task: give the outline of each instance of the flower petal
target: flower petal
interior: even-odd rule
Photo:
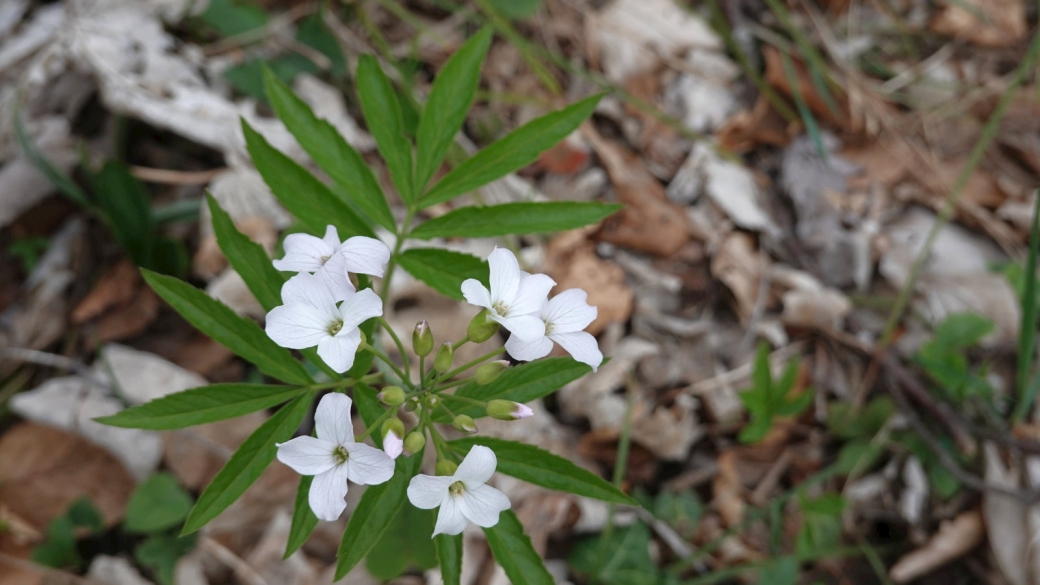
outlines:
[[[304,254],[291,254],[287,253],[282,259],[276,259],[271,262],[276,270],[289,272],[308,273],[318,270],[322,265],[320,258]]]
[[[542,316],[545,321],[553,324],[553,332],[558,333],[566,333],[582,331],[597,318],[598,311],[596,307],[588,305],[586,292],[579,288],[565,290],[549,300],[542,312]]]
[[[352,293],[356,291],[349,278],[345,258],[340,254],[335,254],[315,273],[324,283],[330,292],[335,302],[343,301]]]
[[[286,253],[284,259],[272,261],[277,270],[309,272],[316,270],[322,266],[322,257],[330,257],[336,250],[336,246],[330,246],[322,239],[303,232],[287,235],[283,243],[283,247]]]
[[[331,337],[328,331],[329,321],[327,316],[318,309],[302,304],[276,306],[267,315],[265,329],[268,336],[279,346],[294,349],[303,349],[315,346],[322,340]]]
[[[554,333],[549,335],[549,338],[558,343],[576,360],[590,366],[595,372],[603,360],[603,356],[594,337],[589,333],[582,331],[567,333]]]
[[[407,489],[407,494],[410,502],[419,509],[432,509],[440,506],[445,499],[450,498],[448,488],[454,481],[453,477],[435,476],[420,474],[412,478]]]
[[[341,244],[341,242],[338,236],[338,232],[336,227],[332,225],[327,225],[325,234],[322,240],[327,249],[334,250],[338,248]]]
[[[521,361],[532,361],[548,355],[552,350],[554,343],[543,334],[541,338],[534,341],[524,341],[512,334],[505,344],[505,348],[509,355],[515,359]]]
[[[491,308],[491,300],[490,293],[477,279],[466,279],[461,286],[461,290],[467,302],[480,307],[487,308]]]
[[[490,299],[492,304],[503,301],[510,306],[516,295],[520,282],[520,269],[516,258],[510,250],[496,247],[494,251],[489,255],[488,259],[490,278]]]
[[[329,470],[337,464],[333,456],[333,452],[336,447],[335,443],[325,440],[309,436],[300,436],[283,443],[277,444],[277,459],[301,475],[317,475]]]
[[[434,537],[439,534],[456,535],[462,533],[466,526],[467,520],[462,511],[460,504],[461,498],[457,498],[448,496],[441,504],[433,534]]]
[[[345,464],[348,469],[348,480],[360,485],[376,485],[386,482],[393,476],[395,469],[394,461],[383,451],[363,443],[350,442],[344,445],[350,456]]]
[[[347,239],[340,248],[340,254],[346,259],[346,266],[349,272],[371,275],[382,278],[391,255],[390,250],[384,243],[377,239],[361,236],[356,236]]]
[[[286,305],[295,305],[300,304],[317,309],[331,318],[338,318],[338,313],[335,306],[336,300],[329,288],[327,279],[323,277],[309,274],[304,272],[294,276],[284,283],[281,290],[282,301]]]
[[[318,343],[317,353],[328,366],[338,373],[344,373],[353,366],[358,348],[361,342],[361,335],[359,329],[355,328],[341,333],[334,337],[327,337]]]
[[[312,510],[319,519],[327,521],[336,521],[346,508],[345,496],[348,490],[346,472],[346,466],[340,465],[314,477],[308,495],[309,504]]]
[[[489,316],[523,341],[535,341],[545,336],[545,323],[540,319],[532,315],[524,315],[512,317],[502,317],[489,313]]]
[[[497,524],[501,512],[510,509],[511,504],[507,496],[497,489],[486,485],[481,485],[473,488],[467,488],[458,499],[457,503],[463,514],[468,520],[481,527],[488,528]]]
[[[382,300],[372,289],[363,289],[350,296],[341,304],[339,309],[343,324],[343,332],[355,329],[363,322],[371,318],[383,315]]]
[[[497,458],[494,452],[486,446],[474,445],[458,467],[453,477],[454,479],[463,481],[466,485],[467,490],[487,482],[493,474],[497,466]]]
[[[509,305],[509,316],[515,316],[531,314],[538,314],[547,302],[549,291],[555,286],[556,282],[548,276],[543,274],[532,274],[521,279],[515,298]]]
[[[395,460],[403,453],[403,439],[392,432],[389,432],[383,439],[383,451],[390,459]]]
[[[344,394],[331,392],[321,398],[315,413],[315,428],[319,439],[330,441],[341,447],[354,442],[351,414],[352,399]]]

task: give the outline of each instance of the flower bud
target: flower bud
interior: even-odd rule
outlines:
[[[458,415],[453,418],[452,424],[454,428],[461,432],[469,434],[474,434],[478,431],[473,418],[467,415]]]
[[[434,345],[434,340],[431,329],[427,321],[423,320],[417,324],[413,332],[412,339],[413,351],[418,356],[424,357],[428,355],[432,352]]]
[[[496,380],[509,366],[509,362],[505,360],[498,360],[486,363],[478,367],[475,374],[475,381],[480,385],[486,385]]]
[[[436,409],[440,405],[441,401],[440,397],[434,394],[427,394],[422,400],[423,405],[427,410],[432,411]]]
[[[399,406],[405,402],[405,392],[400,386],[387,386],[376,397],[384,404],[391,407],[395,407]]]
[[[499,324],[488,318],[488,312],[485,308],[472,319],[467,328],[467,334],[470,340],[476,343],[481,343],[489,339],[496,334],[499,328]]]
[[[394,417],[387,420],[383,423],[381,431],[383,439],[383,450],[391,459],[395,459],[402,453],[403,449],[404,425],[400,419]]]
[[[355,353],[359,353],[363,350],[368,346],[367,337],[365,333],[359,329],[360,342],[356,349]]]
[[[435,468],[435,471],[438,476],[453,476],[459,466],[450,460],[442,459],[437,461]]]
[[[420,403],[420,399],[416,396],[412,396],[405,401],[404,405],[404,409],[408,412],[414,412],[419,407]]]
[[[500,420],[515,420],[528,417],[533,416],[534,412],[531,408],[525,405],[510,401],[499,399],[494,399],[488,402],[487,411],[488,416]]]
[[[425,435],[419,431],[413,431],[405,437],[403,445],[403,453],[407,458],[419,452],[424,448],[426,441]]]
[[[434,363],[434,369],[438,374],[443,374],[449,371],[452,367],[454,350],[451,342],[444,342],[441,346],[436,355]]]

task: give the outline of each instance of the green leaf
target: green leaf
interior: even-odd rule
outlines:
[[[113,233],[121,246],[138,266],[149,268],[154,267],[152,260],[155,238],[150,207],[150,197],[142,184],[130,174],[129,169],[121,163],[109,160],[95,179],[95,193],[100,207]]]
[[[139,564],[152,570],[156,576],[160,585],[173,585],[173,574],[178,560],[194,548],[196,539],[195,535],[180,537],[167,533],[159,533],[151,536],[139,545],[134,552],[134,556]]]
[[[541,4],[541,0],[490,0],[490,4],[492,5],[505,16],[512,19],[523,19],[534,15],[537,11]]]
[[[301,73],[318,73],[321,69],[309,59],[297,53],[290,53],[268,60],[254,58],[224,70],[223,76],[233,87],[242,93],[267,104],[268,100],[264,86],[263,73],[266,67],[274,72],[283,82],[290,83]]]
[[[416,189],[421,192],[439,167],[455,137],[465,121],[473,101],[480,79],[480,71],[492,39],[493,29],[485,28],[468,40],[447,62],[436,77],[423,110],[417,133],[416,176]]]
[[[581,575],[591,577],[591,581],[609,585],[658,585],[662,584],[657,567],[650,555],[649,548],[651,537],[648,527],[640,522],[630,526],[614,529],[611,533],[589,537],[578,542],[570,553],[569,560],[575,572]]]
[[[328,187],[300,165],[273,147],[243,119],[242,126],[247,148],[257,169],[282,205],[311,231],[323,235],[328,224],[335,225],[341,239],[356,235],[375,237],[371,227],[354,212],[348,204],[334,194]]]
[[[314,476],[301,476],[295,500],[294,509],[290,530],[283,559],[287,559],[305,543],[317,525],[318,519],[310,507],[308,497],[310,487]]]
[[[180,280],[142,269],[142,275],[151,288],[168,303],[186,320],[202,332],[258,367],[263,373],[290,384],[306,385],[314,382],[300,362],[294,359],[286,349],[276,345],[256,323],[238,315],[223,303],[212,298],[202,291]]]
[[[67,516],[74,526],[79,527],[87,528],[94,532],[101,532],[104,528],[104,521],[99,511],[90,500],[84,497],[81,497],[72,503],[67,512]]]
[[[382,484],[368,486],[360,501],[351,516],[338,551],[338,561],[334,580],[340,580],[363,559],[378,541],[391,521],[404,504],[406,497],[406,489],[411,479],[418,471],[422,461],[422,451],[410,457],[398,457],[395,463],[395,473],[390,480]]]
[[[364,54],[359,57],[356,80],[362,111],[369,130],[376,142],[378,148],[386,163],[393,182],[405,203],[409,204],[414,201],[412,149],[406,134],[400,105],[396,94],[390,82],[374,57]]]
[[[439,217],[424,222],[411,232],[410,237],[426,240],[437,237],[485,237],[558,232],[596,223],[621,209],[623,205],[591,202],[555,202],[533,203],[522,202],[488,206],[470,206],[457,209]]]
[[[460,164],[439,181],[420,202],[419,208],[426,208],[432,205],[448,201],[502,177],[535,161],[540,153],[551,148],[577,128],[581,123],[591,115],[602,95],[595,95],[533,120],[485,148]]]
[[[268,311],[282,304],[280,291],[286,279],[279,271],[274,268],[271,260],[262,246],[253,241],[239,231],[230,217],[208,192],[206,196],[211,215],[213,227],[219,246],[235,271],[239,274],[264,309]]]
[[[966,312],[948,316],[935,331],[935,340],[946,347],[959,349],[973,346],[994,329],[994,323],[980,314]]]
[[[75,527],[67,515],[62,515],[49,522],[47,529],[47,539],[32,550],[31,559],[37,564],[60,569],[79,566],[82,562],[82,558],[79,554],[76,546]]]
[[[457,535],[438,534],[434,539],[443,582],[444,585],[461,585],[461,579],[463,548],[463,538],[461,533]]]
[[[306,391],[300,388],[278,385],[227,383],[196,388],[171,394],[138,406],[129,408],[113,415],[97,418],[97,422],[115,427],[163,430],[179,429],[236,417],[269,408],[288,401]]]
[[[769,359],[769,346],[764,342],[759,344],[756,354],[753,371],[752,380],[754,390],[763,393],[767,396],[772,396],[772,384],[771,367]]]
[[[173,527],[182,521],[188,514],[193,504],[193,498],[178,482],[174,476],[167,472],[161,472],[153,475],[137,486],[131,496],[126,508],[124,527],[126,531],[139,533],[158,532]]]
[[[398,264],[413,276],[443,294],[457,300],[463,300],[461,289],[462,282],[471,278],[487,283],[489,276],[489,269],[486,262],[469,254],[434,248],[419,248],[408,250],[398,256]]]
[[[497,471],[521,480],[550,489],[615,503],[633,506],[639,506],[635,500],[599,476],[574,464],[570,461],[533,445],[489,437],[467,437],[449,442],[458,453],[465,455],[473,445],[482,445],[494,450],[498,460]]]
[[[523,583],[527,585],[553,585],[555,581],[545,567],[541,558],[532,545],[515,513],[511,510],[506,510],[500,514],[498,523],[492,527],[483,529],[489,545],[497,563],[501,566],[512,583]]]
[[[185,522],[182,534],[192,534],[217,516],[238,499],[259,477],[276,456],[277,448],[275,444],[289,440],[309,410],[313,392],[305,392],[282,408],[261,425],[237,450],[199,497]]]
[[[423,510],[410,505],[404,505],[398,512],[377,543],[369,552],[365,560],[366,566],[370,574],[382,581],[390,581],[411,568],[423,571],[437,566],[437,555],[434,543],[430,536],[434,530],[436,514],[435,510]]]
[[[494,382],[482,386],[472,382],[457,390],[457,395],[485,402],[494,399],[510,400],[520,403],[526,403],[547,395],[591,371],[590,367],[567,357],[559,357],[540,360],[509,368]],[[456,414],[466,414],[475,418],[486,416],[485,410],[475,405],[457,409],[454,402],[449,402]]]
[[[359,153],[327,121],[317,118],[309,106],[296,96],[288,86],[270,71],[265,70],[264,81],[270,103],[280,118],[302,147],[336,184],[335,194],[352,208],[357,210],[386,229],[396,233],[396,224],[381,188],[374,174]]]
[[[239,2],[232,0],[210,0],[206,10],[201,16],[202,20],[219,31],[224,36],[234,36],[254,30],[267,24],[268,16],[262,9],[249,3]]]
[[[356,354],[354,364],[348,372],[349,376],[358,381],[371,370],[374,360],[374,353],[363,351]],[[364,334],[364,338],[370,340],[374,339],[374,335],[376,324],[376,319],[369,319],[359,326],[360,331]],[[373,288],[371,280],[367,275],[359,274],[356,275],[358,282],[357,290],[369,289]]]

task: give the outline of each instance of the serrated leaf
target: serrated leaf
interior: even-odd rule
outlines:
[[[348,373],[351,378],[358,381],[371,370],[374,360],[374,353],[363,351],[356,354],[354,363]],[[359,328],[366,338],[372,341],[376,325],[376,319],[369,319],[360,325]],[[367,275],[359,274],[356,275],[358,282],[358,290],[369,289],[373,288],[371,280]]]
[[[161,472],[153,475],[136,487],[127,504],[125,516],[124,529],[131,532],[143,533],[163,531],[180,523],[187,515],[193,504],[193,498],[178,482],[175,476],[167,472]]]
[[[483,529],[496,562],[503,568],[512,583],[523,583],[527,585],[554,585],[555,581],[545,567],[541,557],[534,549],[528,536],[524,533],[522,525],[513,510],[506,510],[500,514],[498,523],[492,527]]]
[[[374,237],[374,233],[369,225],[353,211],[351,207],[333,193],[331,189],[293,160],[273,147],[243,119],[242,128],[248,150],[258,171],[281,204],[312,232],[323,234],[328,224],[336,226],[340,238],[358,235]]]
[[[385,412],[385,408],[378,399],[376,390],[365,384],[360,382],[355,385],[353,392],[354,403],[357,407],[358,413],[367,428],[376,422],[379,418]],[[378,448],[382,448],[382,438],[379,432],[373,432],[370,436]]]
[[[259,477],[276,456],[277,450],[276,444],[289,440],[309,410],[313,392],[307,392],[300,395],[269,418],[247,438],[205,489],[192,509],[185,523],[182,534],[189,534],[195,532],[217,516],[238,499]]]
[[[294,504],[294,510],[285,552],[283,559],[287,559],[305,543],[317,525],[318,519],[310,507],[308,497],[310,487],[314,476],[301,476]]]
[[[487,283],[489,276],[489,269],[486,262],[469,254],[434,248],[409,249],[397,257],[399,265],[415,277],[437,291],[456,300],[463,300],[461,289],[462,282],[471,278]]]
[[[238,315],[226,305],[185,282],[142,269],[142,275],[151,288],[193,326],[246,360],[257,366],[261,372],[290,384],[305,385],[314,382],[300,362],[294,359],[286,349],[276,345],[256,323]]]
[[[99,423],[113,427],[159,431],[187,428],[232,418],[288,402],[306,390],[289,386],[279,386],[263,384],[216,384],[177,392],[138,406],[95,419]]]
[[[423,110],[416,136],[417,149],[416,160],[416,189],[421,191],[439,167],[455,137],[465,121],[480,81],[480,71],[492,39],[493,29],[485,28],[471,38],[453,54],[436,77]]]
[[[374,57],[366,54],[359,56],[356,83],[363,114],[369,131],[375,140],[378,148],[386,163],[393,182],[405,203],[414,201],[412,149],[406,135],[401,107],[396,94],[390,82]]]
[[[524,202],[487,206],[470,206],[461,208],[422,223],[411,232],[410,237],[421,239],[429,239],[437,237],[484,237],[546,233],[563,231],[597,223],[621,209],[623,205],[589,202],[558,202],[528,203]]]
[[[461,533],[457,535],[438,534],[434,539],[442,577],[443,585],[461,585],[461,580],[463,549],[463,537]]]
[[[331,124],[315,115],[309,106],[296,96],[288,86],[270,71],[265,70],[264,75],[265,86],[270,103],[280,118],[302,147],[336,184],[335,195],[365,216],[392,232],[396,231],[396,224],[385,197],[374,174],[361,156],[339,133]]]
[[[216,238],[221,249],[231,265],[244,281],[264,309],[268,311],[282,304],[280,290],[286,279],[279,271],[274,268],[271,260],[262,246],[253,241],[239,231],[230,217],[220,206],[211,194],[207,193],[206,197]]]
[[[540,360],[509,368],[494,382],[482,386],[472,382],[455,391],[457,395],[485,402],[494,399],[510,400],[520,403],[526,403],[549,394],[574,380],[591,371],[591,367],[569,358],[561,357]],[[478,418],[486,415],[483,409],[476,405],[457,408],[456,402],[448,401],[454,412]]]
[[[599,476],[580,467],[568,460],[533,445],[489,437],[467,437],[449,442],[452,448],[462,455],[467,454],[473,445],[483,445],[493,450],[498,460],[497,471],[524,481],[550,489],[615,503],[633,506],[639,506],[635,500]]]
[[[369,552],[365,560],[366,567],[371,575],[384,582],[392,580],[411,568],[423,571],[437,566],[437,555],[434,542],[430,537],[435,527],[436,511],[417,508],[411,505],[403,505],[377,543]]]
[[[337,554],[338,558],[335,580],[341,579],[363,559],[378,541],[389,524],[405,502],[407,487],[411,479],[418,471],[422,461],[422,451],[410,457],[398,457],[395,463],[395,473],[390,480],[382,484],[368,486],[360,501],[351,516]]]
[[[99,205],[113,233],[123,249],[139,267],[154,268],[153,258],[155,238],[150,207],[150,197],[140,182],[132,176],[126,166],[116,161],[108,161],[96,177],[94,191]]]
[[[535,161],[540,153],[554,146],[573,131],[592,113],[602,95],[594,95],[557,111],[535,119],[488,146],[460,164],[440,180],[420,202],[419,207],[423,208],[448,201],[502,177]]]

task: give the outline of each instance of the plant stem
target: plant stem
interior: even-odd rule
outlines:
[[[1025,280],[1021,300],[1022,313],[1019,335],[1016,382],[1018,398],[1011,420],[1012,424],[1022,421],[1027,415],[1035,397],[1035,390],[1031,390],[1032,386],[1029,382],[1029,375],[1035,351],[1036,337],[1035,325],[1037,317],[1036,286],[1036,277],[1038,246],[1040,246],[1040,190],[1036,192],[1037,200],[1034,205],[1028,253],[1024,276]]]
[[[444,375],[439,377],[439,379],[450,379],[456,375],[479,364],[484,361],[499,354],[504,352],[505,348],[504,347],[492,351],[482,356],[455,369],[450,371]]]
[[[396,408],[388,408],[382,415],[366,428],[365,432],[355,438],[355,442],[362,442],[371,435],[374,430],[382,425],[382,423],[396,413]]]
[[[454,343],[452,347],[453,351],[458,349],[460,347],[466,343],[470,341],[469,335],[468,334],[458,341],[459,342]]]
[[[364,376],[359,379],[352,379],[346,378],[330,382],[309,385],[304,387],[309,390],[317,391],[336,388],[340,388],[344,389],[352,387],[359,383],[367,384],[378,381],[384,376],[378,372]]]
[[[402,342],[396,333],[386,320],[382,317],[377,317],[377,321],[384,330],[390,335],[398,349],[404,366],[405,378],[410,381],[410,364]]]
[[[477,400],[466,397],[459,396],[452,394],[445,394],[440,397],[443,398],[449,398],[461,402],[467,403],[484,408],[487,408],[487,403],[482,401]]]
[[[380,296],[384,303],[384,311],[390,284],[396,264],[398,255],[399,255],[404,242],[407,238],[409,228],[415,213],[415,209],[409,208],[407,215],[396,238],[395,245],[390,257],[382,284]]]
[[[433,393],[438,394],[443,391],[452,388],[456,387],[468,382],[471,378],[462,378],[462,379],[446,383],[442,385],[437,386],[431,390]]]
[[[368,344],[366,344],[363,350],[369,352],[379,359],[386,363],[409,389],[413,389],[414,387],[407,376],[397,366],[391,359],[379,350]]]

